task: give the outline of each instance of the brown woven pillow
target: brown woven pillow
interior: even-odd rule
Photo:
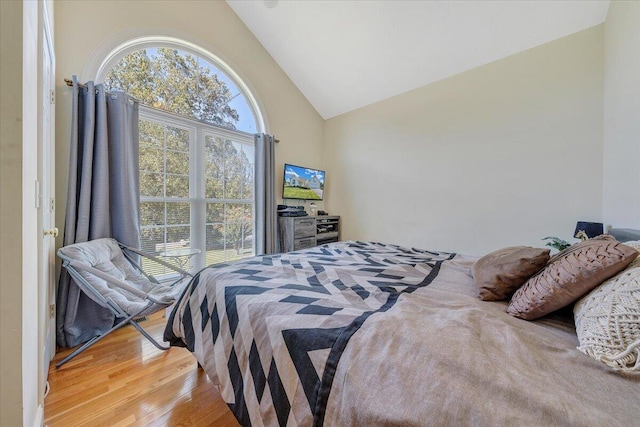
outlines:
[[[532,277],[519,289],[514,294],[507,309],[508,314],[527,320],[533,320],[572,303],[604,281],[627,267],[639,255],[636,250],[619,242],[609,235],[604,235],[575,244],[554,256],[543,270]]]
[[[549,254],[550,250],[523,246],[504,248],[490,253],[479,259],[472,267],[472,273],[481,300],[488,301],[495,301],[507,299],[529,278],[545,266],[550,258]]]

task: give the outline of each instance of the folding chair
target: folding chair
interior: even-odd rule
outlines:
[[[170,264],[156,256],[122,244],[111,238],[104,238],[86,242],[69,245],[59,249],[57,255],[63,260],[62,265],[69,273],[83,292],[95,302],[111,311],[119,322],[108,331],[91,339],[55,365],[57,368],[73,358],[114,331],[128,324],[133,326],[159,349],[164,350],[170,348],[159,343],[140,326],[136,320],[170,306],[180,295],[192,275],[188,272]],[[138,261],[139,256],[146,257],[174,271],[177,275],[176,280],[169,284],[161,283],[154,277],[144,272]]]

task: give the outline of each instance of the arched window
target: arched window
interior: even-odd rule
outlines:
[[[129,52],[113,66],[104,77],[104,82],[108,89],[123,91],[139,100],[143,104],[217,126],[238,130],[253,134],[258,130],[255,116],[246,96],[234,81],[210,61],[190,51],[173,47],[149,47]]]
[[[109,90],[122,90],[140,101],[140,181],[141,243],[143,250],[162,253],[183,266],[189,261],[194,268],[253,255],[254,197],[254,133],[263,130],[263,123],[250,93],[242,89],[244,84],[221,70],[229,67],[222,63],[218,63],[213,55],[205,55],[189,46],[180,47],[175,44],[147,44],[120,50],[104,63],[102,79]],[[159,266],[147,265],[150,274],[163,274]]]

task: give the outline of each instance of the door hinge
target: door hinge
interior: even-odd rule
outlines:
[[[50,90],[50,104],[54,105],[55,103],[55,90]]]
[[[50,212],[55,212],[55,198],[53,197],[51,198],[50,199]]]
[[[55,317],[55,306],[54,304],[50,304],[49,307],[49,314],[50,318],[51,318]]]

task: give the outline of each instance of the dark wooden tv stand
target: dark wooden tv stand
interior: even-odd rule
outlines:
[[[340,216],[325,215],[321,216],[289,217],[279,217],[279,234],[280,248],[281,252],[289,252],[309,248],[328,243],[339,241],[340,227]]]

